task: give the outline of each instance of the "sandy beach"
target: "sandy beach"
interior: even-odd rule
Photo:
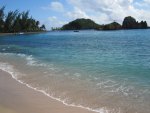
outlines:
[[[62,104],[62,103],[52,99],[39,92],[35,91],[20,83],[15,80],[7,73],[1,70],[0,71],[0,113],[91,113],[93,112],[80,108],[74,107],[70,107]]]

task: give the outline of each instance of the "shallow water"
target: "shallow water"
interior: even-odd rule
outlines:
[[[150,36],[150,30],[121,30],[119,31],[81,31],[78,33],[71,31],[42,33],[40,34],[24,35],[4,36],[0,37],[0,68],[9,71],[14,77],[23,82],[38,90],[40,90],[52,97],[62,102],[67,105],[77,106],[103,113],[150,113],[149,105],[150,107]]]

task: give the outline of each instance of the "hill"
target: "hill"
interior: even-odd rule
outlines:
[[[147,22],[145,21],[141,21],[140,24],[137,20],[136,22],[136,19],[130,16],[127,17],[126,16],[123,22],[122,27],[124,29],[144,29],[148,28]]]
[[[71,22],[70,22],[62,27],[62,30],[79,30],[92,29],[97,29],[101,26],[100,25],[96,24],[93,20],[89,19],[80,18],[82,19],[77,19]]]
[[[121,26],[119,23],[115,22],[109,23],[111,24],[100,25],[96,23],[92,20],[91,19],[87,19],[81,18],[82,19],[77,19],[68,23],[69,24],[65,24],[62,28],[59,29],[62,30],[85,30],[89,29],[104,30],[113,30],[128,29],[145,29],[149,28],[146,21],[142,21],[140,22],[136,21],[136,19],[130,16],[126,17],[125,17]]]
[[[104,25],[102,28],[102,30],[118,30],[122,28],[122,27],[119,23],[115,22],[112,22],[112,23]]]

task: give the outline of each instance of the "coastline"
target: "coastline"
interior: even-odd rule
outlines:
[[[22,32],[20,33],[24,33],[19,35],[27,34],[36,34],[50,32],[48,31],[41,31],[37,32]],[[18,33],[0,33],[0,37],[1,36],[14,35],[18,35],[20,34]]]
[[[84,109],[76,107],[67,106],[57,101],[46,96],[40,92],[34,90],[18,82],[14,79],[12,78],[10,74],[1,70],[0,71],[0,112],[7,113],[94,113],[94,112]]]

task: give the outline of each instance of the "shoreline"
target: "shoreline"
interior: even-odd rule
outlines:
[[[27,32],[13,33],[0,33],[0,37],[3,36],[15,35],[22,35],[35,34],[45,33],[55,31],[61,31],[59,32],[64,31],[75,31],[73,30],[54,30],[50,31],[46,31],[34,32]],[[78,31],[84,31],[88,30],[95,31],[121,31],[134,30],[145,30],[150,29],[150,27],[146,29],[124,29],[110,30],[104,30],[90,29],[82,29]],[[22,34],[20,34],[20,33],[21,33]]]
[[[33,34],[46,33],[50,31],[41,31],[37,32],[19,32],[23,34],[15,33],[0,33],[0,36],[4,36],[13,35],[22,35],[29,34]]]
[[[5,71],[0,69],[0,111],[3,111],[3,113],[35,113],[33,112],[40,113],[94,113],[94,112],[81,108],[73,106],[67,106],[45,95],[38,91],[36,91],[20,83],[13,78],[12,77],[9,73]]]

